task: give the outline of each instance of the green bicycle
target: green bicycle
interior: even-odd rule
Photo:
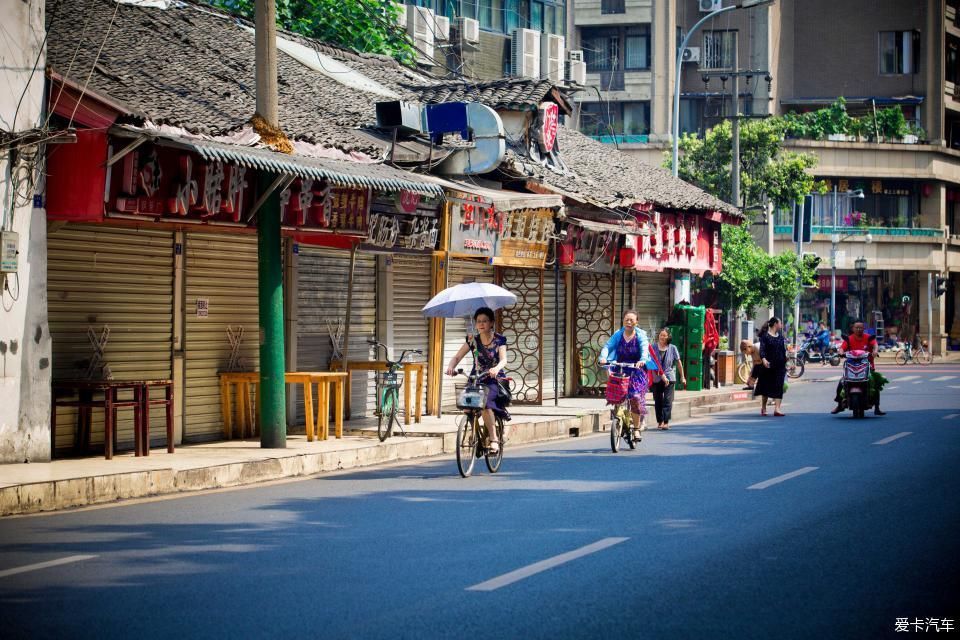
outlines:
[[[395,423],[405,435],[398,416],[400,404],[399,397],[399,390],[401,386],[401,381],[399,373],[408,354],[417,354],[422,355],[422,350],[414,349],[403,350],[400,357],[397,361],[391,361],[387,356],[388,350],[386,346],[372,339],[368,341],[378,349],[383,347],[388,370],[379,373],[377,377],[378,395],[378,407],[377,411],[378,421],[378,438],[383,443],[391,434]]]

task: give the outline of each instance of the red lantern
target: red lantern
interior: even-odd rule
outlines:
[[[572,245],[564,243],[559,245],[559,253],[558,255],[560,266],[570,266],[574,264],[575,260],[575,253]]]
[[[636,261],[636,252],[635,248],[625,247],[620,249],[619,254],[620,266],[623,268],[634,268]]]
[[[932,186],[928,183],[923,183],[921,189],[923,197],[927,198],[931,195],[932,191]]]

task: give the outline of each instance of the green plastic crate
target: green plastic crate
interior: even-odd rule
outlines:
[[[687,383],[685,387],[686,390],[695,391],[699,391],[703,389],[702,377],[700,374],[694,375],[688,374],[686,377]]]
[[[703,347],[702,343],[696,343],[689,345],[687,345],[684,352],[685,358],[701,358],[703,353]]]
[[[669,326],[672,338],[672,344],[676,345],[678,349],[682,354],[686,344],[686,341],[684,327],[676,325]],[[656,337],[652,336],[650,338],[652,342],[655,342]]]
[[[702,325],[695,327],[687,327],[684,332],[685,344],[702,343],[703,342],[704,330]]]

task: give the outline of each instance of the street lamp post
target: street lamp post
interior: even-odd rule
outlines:
[[[849,234],[841,238],[836,231],[837,218],[839,214],[838,207],[838,199],[840,195],[837,186],[834,184],[833,201],[833,225],[834,231],[831,235],[831,292],[830,315],[830,332],[833,333],[836,325],[836,270],[838,246],[841,241],[849,237],[854,234]],[[864,195],[862,189],[858,189],[854,191],[841,194],[847,198],[852,198],[863,199]],[[872,241],[872,235],[867,231],[865,241],[869,245]]]
[[[863,276],[867,266],[867,260],[862,256],[855,260],[855,266],[858,276],[859,315],[861,320],[865,319],[863,288]]]
[[[735,4],[718,10],[708,14],[698,21],[685,36],[678,50],[677,57],[674,90],[672,145],[672,172],[674,177],[678,177],[678,157],[680,86],[683,57],[683,52],[694,33],[708,20],[735,9],[755,7],[771,3],[775,0],[742,0]],[[735,94],[734,98],[735,102],[739,99]]]

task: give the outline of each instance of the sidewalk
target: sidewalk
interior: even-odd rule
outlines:
[[[287,449],[261,449],[257,439],[224,441],[181,446],[171,455],[163,448],[153,449],[148,457],[135,457],[132,452],[117,454],[112,461],[97,457],[61,460],[45,463],[0,465],[0,516],[48,511],[167,494],[222,488],[440,455],[454,451],[458,414],[452,412],[441,417],[425,416],[420,424],[403,425],[408,437],[395,435],[382,444],[376,439],[376,419],[362,418],[345,422],[343,439],[307,442],[305,435],[287,435]],[[584,435],[607,429],[608,411],[602,398],[561,398],[557,407],[550,400],[543,406],[511,406],[513,418],[508,427],[507,456],[511,445]],[[715,410],[734,408],[750,398],[738,385],[700,392],[677,391],[674,406],[674,423]],[[648,408],[653,413],[653,399],[648,395]]]

